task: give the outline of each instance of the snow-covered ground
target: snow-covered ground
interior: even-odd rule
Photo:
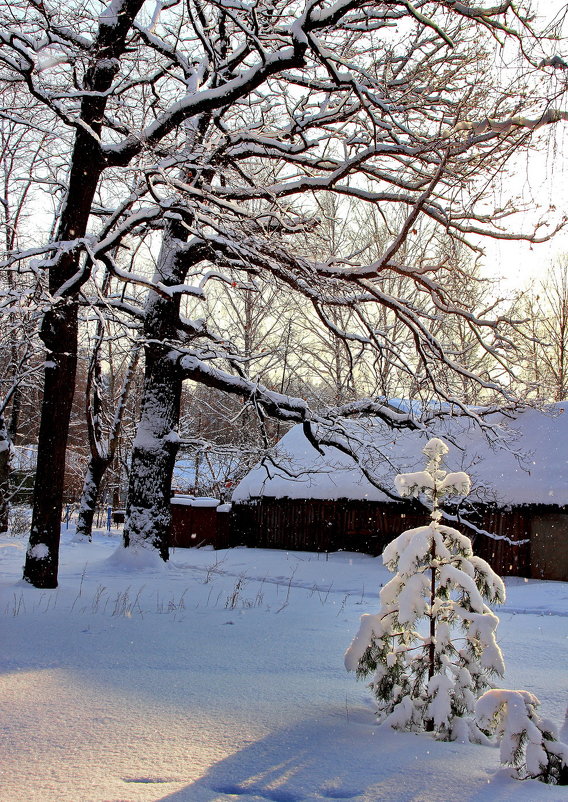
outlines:
[[[7,537],[0,538],[0,793],[1,802],[144,802],[151,799],[178,802],[296,802],[302,800],[406,801],[421,802],[567,800],[568,789],[512,780],[500,766],[496,747],[437,742],[427,735],[402,734],[377,727],[368,691],[343,669],[343,653],[357,630],[360,613],[377,610],[377,588],[390,577],[379,559],[347,553],[329,555],[244,549],[215,552],[207,549],[175,550],[169,565],[137,572],[110,558],[119,543],[118,534],[97,533],[92,544],[72,544],[73,529],[63,531],[60,588],[41,592],[20,581],[26,542]],[[568,584],[508,579],[508,599],[500,614],[499,640],[507,663],[506,687],[528,689],[541,699],[543,713],[562,726],[568,698]]]

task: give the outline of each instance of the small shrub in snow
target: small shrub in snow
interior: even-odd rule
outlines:
[[[377,614],[362,616],[360,630],[345,655],[345,666],[361,677],[371,677],[370,686],[377,700],[379,719],[398,729],[435,731],[439,738],[449,740],[484,740],[484,736],[474,722],[475,701],[492,683],[493,676],[504,674],[504,663],[495,636],[498,620],[485,603],[503,603],[505,596],[504,584],[484,560],[474,556],[470,540],[455,529],[442,524],[438,501],[446,496],[466,495],[471,485],[466,473],[447,473],[440,467],[448,447],[435,437],[422,449],[428,460],[425,471],[397,476],[394,483],[402,496],[426,495],[432,502],[431,520],[428,525],[404,532],[386,547],[383,554],[384,564],[396,574],[380,592],[381,607]]]
[[[8,534],[15,538],[21,538],[29,536],[31,517],[31,512],[28,508],[15,505],[10,509],[9,518]]]
[[[526,691],[495,689],[486,692],[478,701],[476,707],[477,724],[484,730],[496,733],[500,738],[500,752],[501,762],[514,768],[516,776],[522,779],[531,778],[553,784],[568,784],[568,745],[562,743],[557,740],[557,729],[553,723],[545,719],[541,719],[537,712],[540,703],[537,697]]]

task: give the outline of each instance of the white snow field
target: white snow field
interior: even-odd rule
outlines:
[[[207,549],[175,550],[168,565],[152,565],[140,571],[113,555],[120,543],[119,534],[97,532],[92,543],[74,544],[72,527],[62,533],[60,588],[52,591],[39,591],[20,581],[26,542],[6,536],[0,537],[0,801],[5,802],[140,802],[164,800],[175,802],[295,802],[317,800],[452,802],[568,800],[568,788],[511,779],[510,770],[500,768],[498,748],[468,744],[438,742],[428,735],[402,734],[376,726],[370,693],[343,668],[343,654],[357,630],[360,614],[378,610],[377,590],[390,578],[380,559],[347,552],[327,555],[242,549],[215,552]],[[507,582],[508,600],[501,610],[498,637],[508,667],[504,687],[530,690],[542,700],[542,712],[562,727],[568,699],[568,584],[510,578]]]

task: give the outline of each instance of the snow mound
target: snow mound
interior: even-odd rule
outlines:
[[[134,547],[125,548],[122,544],[104,561],[105,566],[127,572],[137,572],[145,570],[154,572],[157,571],[163,572],[167,569],[167,565],[161,558],[157,550],[152,548]]]

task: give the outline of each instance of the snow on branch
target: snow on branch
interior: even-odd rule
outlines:
[[[180,354],[173,352],[172,357],[176,359],[183,378],[193,380],[210,387],[251,399],[275,417],[282,419],[300,422],[311,417],[311,413],[307,404],[303,399],[285,395],[270,390],[264,386],[240,376],[233,375],[214,366],[194,356]]]
[[[539,117],[532,119],[520,116],[516,116],[501,120],[493,119],[488,117],[477,121],[463,121],[459,122],[443,135],[446,139],[453,134],[463,131],[470,132],[472,136],[477,136],[488,133],[497,134],[506,134],[515,129],[522,128],[529,130],[536,130],[543,126],[559,122],[568,120],[568,112],[561,110],[549,108]]]
[[[483,730],[496,733],[500,741],[500,757],[503,764],[513,767],[516,776],[520,779],[536,779],[549,784],[568,784],[568,745],[558,741],[558,732],[556,727],[551,721],[541,718],[537,713],[540,703],[536,695],[524,690],[492,689],[483,694],[476,704],[475,714],[478,725]]]
[[[336,421],[342,418],[359,417],[363,414],[381,419],[393,428],[424,428],[413,415],[407,412],[402,412],[386,402],[372,399],[363,399],[357,402],[331,407],[317,414],[312,411],[304,399],[276,392],[259,383],[240,375],[234,375],[216,367],[210,362],[196,356],[174,350],[170,355],[177,363],[183,378],[193,380],[211,387],[247,398],[262,408],[270,415],[278,419],[300,422],[310,421],[316,424],[321,424],[326,433],[317,439],[343,450],[347,453],[353,453],[353,449],[348,449],[340,444],[336,437],[330,438],[328,433],[332,431]],[[222,357],[230,360],[229,354]]]

